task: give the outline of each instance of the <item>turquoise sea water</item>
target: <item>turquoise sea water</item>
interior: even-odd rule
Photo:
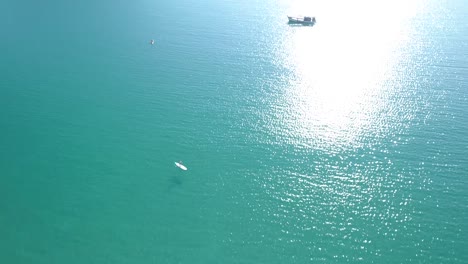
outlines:
[[[372,2],[258,0],[252,1],[97,1],[51,1],[32,3],[6,0],[0,3],[0,189],[0,263],[336,263],[351,262],[374,263],[468,263],[468,4],[461,0]],[[317,24],[311,27],[288,25],[286,14],[316,15]],[[181,159],[190,170],[183,172],[173,165]]]

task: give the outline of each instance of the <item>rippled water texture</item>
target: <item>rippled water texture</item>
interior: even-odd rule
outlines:
[[[467,120],[457,109],[466,103],[466,66],[467,52],[447,44],[446,39],[451,32],[468,29],[445,18],[461,19],[460,14],[445,8],[454,8],[458,3],[437,4],[421,2],[376,3],[368,1],[341,3],[334,2],[316,5],[320,18],[313,28],[291,27],[272,48],[277,56],[275,64],[285,68],[269,111],[262,117],[269,132],[268,143],[273,151],[271,165],[276,171],[265,178],[259,176],[258,183],[273,200],[267,210],[258,209],[269,213],[273,222],[281,226],[285,243],[307,248],[314,253],[312,259],[329,259],[379,261],[379,256],[390,257],[397,262],[420,261],[454,261],[466,259],[461,239],[466,237],[466,205],[453,205],[453,198],[466,200],[466,195],[455,190],[467,185],[451,182],[452,188],[443,188],[450,180],[445,178],[449,173],[451,178],[463,178],[466,172],[466,141],[462,135]],[[460,61],[446,68],[452,55]],[[290,161],[278,167],[276,161],[285,159]],[[452,47],[462,53],[446,54]],[[446,146],[449,137],[455,141],[450,148]],[[451,131],[445,130],[456,122],[461,121]],[[286,152],[278,146],[291,146]],[[447,199],[445,205],[440,205],[441,199]]]
[[[0,15],[6,18],[2,29],[8,37],[1,43],[0,118],[0,236],[0,263],[298,263],[330,262],[397,263],[468,263],[468,179],[468,95],[468,7],[463,1],[282,1],[192,1],[170,2],[143,0],[130,3],[90,2],[47,4],[27,7],[15,2],[0,5]],[[312,26],[288,25],[286,15],[316,15],[317,23]],[[173,163],[182,159],[188,170],[180,171]]]

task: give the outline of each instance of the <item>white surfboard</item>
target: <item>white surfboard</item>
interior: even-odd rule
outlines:
[[[186,168],[183,164],[176,162],[175,161],[175,165],[181,169],[185,171],[187,170],[187,166]]]

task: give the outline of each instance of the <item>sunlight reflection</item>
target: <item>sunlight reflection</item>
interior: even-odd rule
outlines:
[[[364,0],[350,3],[338,1],[315,3],[293,2],[290,10],[316,10],[313,15],[317,17],[317,24],[312,27],[290,27],[287,35],[281,42],[277,50],[286,68],[290,70],[289,85],[280,101],[287,100],[288,110],[279,115],[281,120],[287,124],[286,133],[303,139],[301,144],[323,144],[327,146],[356,147],[361,143],[360,138],[370,133],[377,134],[390,125],[383,118],[387,112],[396,111],[385,99],[386,94],[391,93],[386,81],[394,77],[395,66],[404,59],[404,50],[405,44],[411,36],[411,20],[420,9],[422,2],[395,1],[390,3],[384,3]]]

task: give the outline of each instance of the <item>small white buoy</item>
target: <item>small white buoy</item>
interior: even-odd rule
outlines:
[[[152,45],[154,44],[154,40],[152,39],[150,42],[151,46]]]

